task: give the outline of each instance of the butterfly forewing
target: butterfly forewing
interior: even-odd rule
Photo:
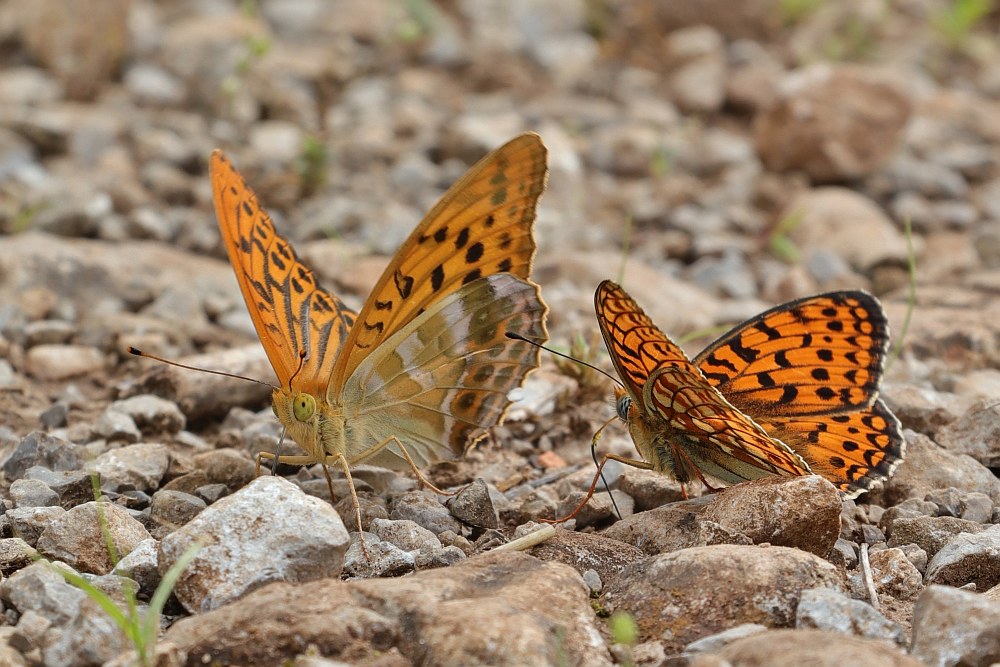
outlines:
[[[538,365],[539,348],[505,337],[505,332],[515,332],[535,341],[547,338],[544,323],[546,308],[535,285],[505,273],[477,280],[437,301],[368,355],[348,381],[344,394],[357,409],[357,423],[365,424],[366,432],[347,453],[349,460],[365,459],[377,465],[399,469],[408,465],[395,446],[387,447],[368,459],[367,449],[391,436],[398,437],[418,466],[462,453],[475,438],[501,421],[508,404],[508,392],[521,384],[525,375]],[[372,417],[381,411],[391,411],[394,417],[390,425]]]
[[[460,181],[453,185],[409,237],[383,274],[359,315],[357,324],[348,336],[342,356],[335,367],[330,389],[331,400],[371,351],[442,297],[481,277],[503,272],[528,279],[535,250],[532,229],[538,199],[546,184],[546,150],[537,135],[526,134],[512,140],[475,164]]]
[[[595,293],[595,307],[598,323],[614,366],[634,401],[641,401],[644,386],[652,371],[663,364],[672,363],[690,367],[690,371],[696,373],[683,351],[658,329],[640,307],[622,288],[610,281],[603,281]]]
[[[336,297],[319,287],[312,271],[299,261],[290,244],[277,233],[269,216],[260,206],[256,196],[224,155],[218,150],[213,152],[210,166],[216,212],[229,257],[258,335],[281,384],[286,386],[300,365],[300,352],[304,351],[306,356],[296,380],[297,387],[315,393],[317,388],[325,386],[340,348],[354,320],[354,314]]]
[[[755,417],[774,413],[811,415],[832,414],[871,406],[877,396],[889,339],[887,319],[878,301],[866,292],[851,291],[824,294],[787,303],[765,312],[738,326],[713,343],[693,360],[709,381],[721,391],[734,406]]]

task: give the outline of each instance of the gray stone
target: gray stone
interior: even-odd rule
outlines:
[[[599,574],[594,569],[588,569],[583,572],[582,576],[585,583],[590,591],[591,595],[599,595],[603,588],[603,583]]]
[[[898,547],[905,555],[906,557],[922,575],[925,573],[928,562],[928,555],[926,551],[916,544],[911,543],[902,545]]]
[[[991,522],[994,508],[994,504],[990,497],[985,494],[976,492],[971,492],[963,495],[961,499],[960,510],[960,518],[967,520],[985,524]]]
[[[945,516],[958,517],[961,511],[961,499],[962,493],[957,489],[953,487],[935,490],[927,494],[924,499],[935,504],[938,516]]]
[[[958,533],[971,533],[983,530],[984,525],[954,517],[915,517],[913,518],[900,518],[893,521],[888,546],[893,547],[914,543],[924,550],[931,558]]]
[[[448,505],[453,515],[462,522],[477,528],[494,529],[499,527],[499,514],[493,504],[487,484],[482,478],[478,478],[459,491],[457,495],[450,499]]]
[[[141,433],[131,416],[119,411],[108,409],[99,416],[94,427],[94,434],[111,442],[117,442],[135,443],[141,439]]]
[[[959,587],[974,582],[977,590],[983,591],[1000,583],[1000,525],[993,525],[979,533],[960,533],[954,537],[933,556],[927,566],[926,578],[927,584],[941,584]]]
[[[0,572],[5,576],[9,576],[14,572],[31,564],[37,557],[37,552],[26,542],[22,538],[15,537],[13,538],[0,538]]]
[[[50,430],[65,427],[67,423],[69,408],[67,404],[62,402],[57,402],[42,412],[38,419],[46,429]]]
[[[150,516],[153,521],[171,529],[175,529],[185,524],[207,507],[207,503],[196,496],[181,491],[169,490],[160,490],[153,494],[150,509]]]
[[[52,381],[61,381],[87,375],[98,375],[105,367],[105,355],[95,347],[80,345],[39,345],[28,349],[25,360],[25,366],[28,374],[41,380]]]
[[[930,585],[919,597],[913,611],[913,635],[911,653],[926,665],[942,666],[949,665],[986,665],[995,664],[1000,653],[1000,603],[980,595],[944,586]]]
[[[158,489],[161,481],[166,473],[170,463],[169,449],[164,445],[153,443],[139,443],[106,451],[94,460],[90,468],[101,475],[102,488],[112,491],[135,489],[150,491]]]
[[[984,492],[995,501],[1000,498],[1000,480],[986,467],[970,456],[955,453],[941,447],[923,434],[905,428],[904,435],[907,445],[906,459],[900,464],[891,478],[884,485],[884,503],[887,507],[905,499],[915,497],[921,498],[937,489],[954,487],[964,492]]]
[[[158,568],[158,543],[153,538],[141,541],[129,554],[123,556],[112,572],[119,575],[128,577],[137,583],[140,593],[147,598],[152,595],[162,580]]]
[[[14,536],[22,539],[30,545],[35,546],[41,533],[58,518],[66,512],[62,507],[27,507],[7,510],[5,515]]]
[[[143,394],[113,402],[108,409],[129,415],[144,433],[163,433],[172,434],[181,431],[186,426],[186,418],[175,403],[151,394]]]
[[[705,653],[716,653],[722,648],[735,640],[750,636],[768,630],[767,626],[754,623],[743,623],[732,628],[702,638],[688,644],[683,651],[688,654]]]
[[[150,536],[142,524],[135,520],[126,509],[112,503],[90,501],[67,511],[50,524],[39,536],[36,547],[42,554],[66,563],[78,571],[97,574],[106,574],[112,571],[114,564],[105,539],[104,527],[119,558],[131,552],[137,545]]]
[[[803,590],[796,612],[796,628],[809,628],[832,631],[869,638],[888,640],[900,646],[906,646],[907,638],[903,628],[897,623],[886,618],[868,604],[859,600],[853,600],[840,592],[825,588]]]
[[[343,571],[344,575],[356,578],[395,577],[414,571],[416,567],[416,558],[414,554],[386,541],[379,540],[373,533],[353,533],[350,547],[346,552]],[[364,548],[360,545],[364,540]]]
[[[418,564],[422,561],[428,561],[443,548],[439,539],[428,530],[409,520],[397,520],[375,519],[371,522],[369,531],[382,541],[388,542],[401,549],[413,554]]]
[[[59,504],[64,508],[68,509],[82,503],[94,499],[95,495],[94,484],[91,474],[81,470],[53,471],[43,467],[35,466],[27,470],[23,478],[42,482],[56,493],[59,497]]]
[[[206,484],[197,487],[194,491],[194,495],[202,499],[208,504],[212,504],[229,493],[228,487],[224,484]]]
[[[213,535],[213,541],[203,546],[177,582],[174,594],[189,611],[204,612],[232,601],[270,581],[310,581],[326,577],[336,577],[341,571],[349,538],[341,519],[329,504],[306,495],[294,485],[280,477],[260,477],[230,496],[221,499],[164,539],[160,545],[158,564],[161,573],[165,572],[204,535]]]
[[[82,467],[83,457],[79,447],[69,442],[45,433],[36,431],[25,436],[3,462],[2,467],[6,480],[10,481],[20,478],[31,466],[42,466],[57,471],[76,470]]]
[[[65,624],[75,616],[86,597],[84,592],[68,583],[54,568],[66,566],[36,562],[14,573],[0,584],[0,599],[7,605],[12,607],[22,614],[31,611],[39,614],[54,624],[59,625]]]
[[[451,514],[448,509],[441,504],[433,494],[421,491],[413,491],[405,494],[397,499],[388,517],[393,520],[406,519],[411,520],[429,530],[436,535],[446,530],[450,530],[456,533],[461,532],[461,524]]]
[[[59,494],[42,481],[34,479],[17,479],[10,486],[10,493],[16,507],[39,507],[59,505]]]

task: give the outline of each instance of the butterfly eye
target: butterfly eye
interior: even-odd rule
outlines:
[[[298,421],[304,422],[309,420],[314,414],[316,406],[315,399],[312,395],[305,393],[298,393],[293,400],[293,414]]]
[[[627,395],[623,395],[616,401],[616,410],[619,418],[623,421],[627,421],[628,413],[632,403],[631,397]]]

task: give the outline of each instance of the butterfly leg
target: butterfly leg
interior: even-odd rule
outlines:
[[[641,469],[650,470],[655,469],[652,464],[643,460],[632,459],[614,454],[607,454],[602,458],[587,494],[580,504],[568,515],[562,518],[556,519],[539,519],[539,521],[546,523],[555,524],[562,523],[571,519],[580,512],[594,494],[599,479],[600,479],[603,468],[609,460],[614,460],[629,466]]]
[[[339,454],[334,457],[327,457],[324,462],[323,469],[332,497],[333,493],[332,482],[327,465],[332,464],[339,464],[345,476],[351,496],[354,511],[358,529],[358,537],[360,546],[362,553],[367,561],[371,560],[366,548],[364,540],[364,532],[362,526],[362,518],[360,510],[360,505],[351,473],[349,463],[343,454]]]
[[[439,488],[431,482],[422,474],[405,447],[396,436],[390,436],[370,450],[365,453],[365,459],[380,451],[391,444],[395,444],[410,466],[413,471],[418,482],[432,491],[437,494],[447,496],[454,496],[457,492],[448,492]]]
[[[694,463],[682,448],[671,446],[676,460],[683,460],[689,470],[693,470],[695,474],[705,487],[709,493],[715,493],[721,490],[721,487],[714,487],[707,481],[699,468]],[[681,482],[682,495],[683,499],[687,500],[688,496],[685,483]]]

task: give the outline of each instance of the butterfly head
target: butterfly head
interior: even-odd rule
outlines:
[[[309,393],[296,391],[289,388],[277,388],[272,394],[272,409],[292,439],[308,452],[315,455],[319,448],[320,414],[316,397]]]
[[[629,413],[633,406],[633,402],[631,397],[624,388],[615,385],[615,408],[619,419],[624,422],[628,422]]]

